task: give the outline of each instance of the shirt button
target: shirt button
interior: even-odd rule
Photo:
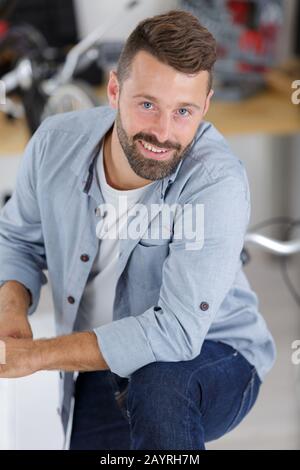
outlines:
[[[204,311],[208,310],[209,308],[209,304],[206,302],[201,302],[200,307],[201,310]]]
[[[67,299],[70,304],[74,304],[75,302],[75,300],[73,296],[68,296],[68,298]]]
[[[98,207],[96,207],[94,212],[95,212],[96,217],[100,217],[101,215],[101,209]]]
[[[81,261],[85,262],[89,261],[89,255],[85,254],[82,254],[80,257]]]

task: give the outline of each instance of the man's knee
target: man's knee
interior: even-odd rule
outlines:
[[[177,362],[153,362],[135,371],[131,376],[128,389],[128,404],[137,407],[141,407],[148,409],[149,413],[153,413],[152,406],[156,411],[163,412],[166,407],[170,409],[180,406],[181,409],[192,401],[196,401],[200,403],[200,389],[194,375],[181,364]]]

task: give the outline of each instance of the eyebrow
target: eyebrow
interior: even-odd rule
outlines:
[[[192,107],[197,109],[201,111],[201,107],[200,106],[193,103],[185,102],[181,102],[183,103],[178,103],[178,107]],[[138,94],[136,95],[134,95],[133,98],[144,98],[150,101],[156,102],[157,104],[158,100],[154,97],[150,95]]]

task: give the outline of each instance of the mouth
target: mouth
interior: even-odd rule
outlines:
[[[140,150],[142,154],[148,158],[150,158],[160,160],[164,160],[169,158],[171,153],[175,150],[173,149],[166,149],[154,146],[142,140],[138,140],[137,142]]]

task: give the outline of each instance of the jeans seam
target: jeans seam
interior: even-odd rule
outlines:
[[[256,370],[254,366],[251,371],[251,376],[244,390],[241,402],[238,410],[235,416],[232,420],[230,424],[228,426],[224,434],[225,434],[232,430],[236,425],[238,421],[242,411],[247,398],[247,396],[250,404],[251,405],[253,397],[253,393]],[[245,415],[247,414],[249,410],[245,413]],[[249,396],[248,398],[248,394],[250,394]]]
[[[197,450],[193,444],[192,440],[191,423],[191,414],[192,408],[194,404],[192,400],[191,399],[187,397],[188,403],[188,408],[187,427],[187,437],[190,444],[190,450]],[[201,415],[201,411],[199,408],[199,412]]]
[[[190,404],[190,400],[188,400],[188,404],[187,427],[187,439],[188,439],[190,444],[190,448],[192,448],[192,437],[190,421],[190,410],[191,406]]]

